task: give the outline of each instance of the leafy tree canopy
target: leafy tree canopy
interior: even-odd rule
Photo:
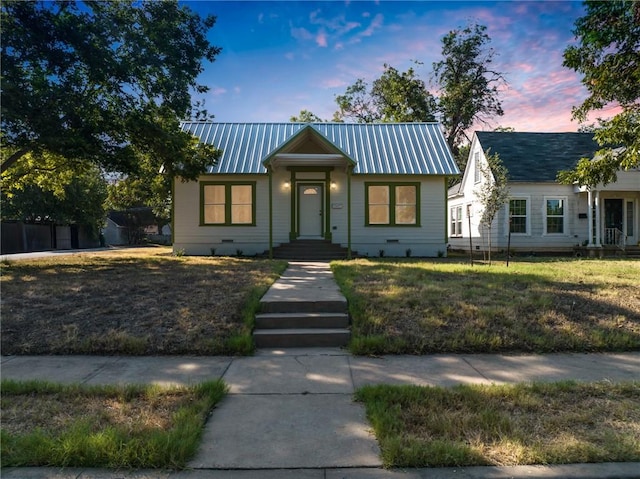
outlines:
[[[202,18],[174,0],[168,1],[69,2],[60,0],[52,2],[26,2],[9,0],[2,3],[2,137],[3,151],[12,153],[3,157],[2,171],[7,170],[28,152],[35,161],[42,162],[48,153],[59,159],[88,161],[109,171],[136,172],[141,154],[151,154],[167,173],[191,180],[217,158],[215,149],[199,144],[189,135],[180,131],[178,119],[207,114],[204,110],[196,111],[191,103],[191,92],[204,92],[207,88],[197,83],[196,78],[203,68],[203,61],[213,61],[220,49],[209,44],[205,34],[215,24],[215,17]]]
[[[78,224],[92,227],[96,234],[105,218],[103,204],[107,195],[106,184],[98,167],[89,163],[72,161],[49,154],[44,154],[36,159],[30,153],[19,158],[11,169],[2,174],[2,219],[19,220],[27,222],[51,222],[59,224]]]
[[[491,67],[496,51],[489,46],[490,38],[486,32],[487,26],[472,24],[465,27],[450,31],[442,40],[442,60],[433,64],[433,77],[440,90],[438,101],[440,115],[448,144],[454,152],[465,136],[465,132],[478,120],[483,121],[490,117],[504,115],[498,96],[499,87],[505,83],[504,75]]]
[[[599,120],[599,126],[594,129],[594,137],[602,147],[593,159],[582,158],[574,170],[559,173],[559,180],[566,183],[577,183],[584,185],[606,184],[615,180],[617,171],[640,166],[640,2],[625,0],[606,1],[585,1],[586,15],[576,20],[574,33],[578,42],[565,50],[563,65],[583,75],[582,83],[587,88],[589,95],[585,101],[573,110],[573,117],[584,122],[589,113],[610,105],[618,105],[621,109],[620,113],[609,119]]]
[[[418,78],[413,68],[401,72],[389,65],[384,64],[385,72],[373,82],[370,89],[367,83],[363,79],[359,79],[352,85],[347,88],[345,94],[336,96],[336,101],[340,110],[336,114],[337,118],[350,120],[363,123],[380,122],[426,122],[435,121],[436,105],[435,99],[427,89],[425,83]]]
[[[324,122],[324,120],[319,117],[309,110],[304,109],[296,116],[290,116],[290,122],[311,123],[315,123]]]

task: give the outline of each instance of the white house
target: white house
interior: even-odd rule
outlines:
[[[302,239],[314,239],[339,245],[359,255],[405,256],[409,249],[412,256],[434,256],[446,254],[447,236],[447,178],[459,172],[437,123],[373,124],[322,123],[240,123],[184,122],[182,128],[206,143],[222,149],[222,158],[195,182],[174,181],[174,249],[193,255],[226,254],[271,254],[274,248]]]
[[[474,249],[485,250],[488,246],[488,230],[480,225],[483,207],[476,196],[484,181],[479,166],[487,163],[486,155],[497,153],[508,172],[510,195],[509,201],[496,217],[491,229],[491,244],[493,249],[506,251],[509,231],[512,251],[569,252],[579,245],[597,251],[603,247],[624,248],[631,245],[637,245],[639,240],[640,170],[619,171],[616,183],[587,188],[560,184],[555,180],[559,171],[573,169],[581,157],[592,158],[598,147],[590,133],[529,133],[507,132],[476,132],[473,136],[466,170],[460,183],[449,189],[449,243],[451,249],[470,250],[470,237]]]

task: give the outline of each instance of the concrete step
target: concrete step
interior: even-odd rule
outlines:
[[[253,334],[256,347],[271,348],[315,347],[337,347],[346,346],[350,338],[350,331],[345,328],[292,328],[290,329],[256,329]]]
[[[348,313],[348,307],[346,299],[342,300],[324,300],[320,299],[316,301],[306,299],[297,301],[293,300],[269,300],[260,302],[260,312],[263,313]]]
[[[349,317],[347,313],[329,313],[323,312],[301,313],[267,313],[257,314],[255,318],[255,327],[258,329],[278,329],[301,328],[347,328],[349,324]]]

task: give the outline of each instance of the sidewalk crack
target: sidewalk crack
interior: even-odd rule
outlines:
[[[488,377],[487,377],[477,368],[469,361],[463,355],[462,360],[470,367],[484,379],[487,381],[490,381]]]

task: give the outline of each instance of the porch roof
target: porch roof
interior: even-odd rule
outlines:
[[[283,147],[305,129],[311,129],[344,156],[342,161],[353,165],[355,174],[399,174],[458,175],[459,171],[438,124],[434,123],[394,123],[372,124],[330,123],[226,123],[185,121],[181,125],[183,131],[188,131],[203,142],[214,145],[222,150],[222,157],[216,165],[208,169],[207,173],[231,173],[262,174],[267,172],[264,162],[276,158],[294,161],[294,157],[286,158],[287,150]],[[334,153],[326,156],[327,161],[337,161]],[[316,161],[323,160],[317,154]]]

